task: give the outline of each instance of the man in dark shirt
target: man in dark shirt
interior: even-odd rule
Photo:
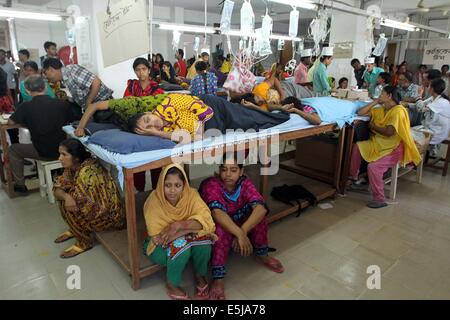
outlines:
[[[33,97],[31,101],[21,104],[10,118],[7,124],[20,124],[29,129],[31,137],[32,144],[12,144],[9,149],[10,157],[10,163],[14,181],[14,191],[20,195],[26,195],[28,190],[25,185],[24,172],[24,158],[47,161],[56,160],[59,156],[58,148],[60,143],[67,137],[62,128],[62,127],[75,119],[69,105],[61,100],[52,98],[47,95],[47,90],[46,83],[40,75],[32,75],[27,78],[25,82],[25,88],[29,94]]]
[[[361,65],[360,61],[358,59],[354,59],[351,61],[351,65],[354,69],[354,74],[357,81],[357,85],[359,89],[363,88],[364,82],[364,80],[365,66]]]

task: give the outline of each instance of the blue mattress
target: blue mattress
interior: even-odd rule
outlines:
[[[258,132],[238,132],[228,133],[219,137],[213,138],[208,138],[204,140],[185,145],[177,146],[172,149],[159,150],[140,152],[129,154],[123,154],[113,153],[103,148],[99,145],[87,143],[87,137],[79,138],[74,136],[75,129],[71,126],[66,126],[62,129],[69,135],[78,139],[96,156],[106,162],[115,166],[119,173],[119,183],[123,189],[123,168],[134,168],[174,155],[189,154],[195,152],[207,150],[223,145],[242,143],[251,140],[260,139],[278,134],[292,132],[298,130],[314,127],[304,119],[296,114],[292,114],[289,121],[269,129]]]

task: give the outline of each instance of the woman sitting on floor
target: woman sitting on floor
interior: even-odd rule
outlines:
[[[133,96],[135,97],[152,96],[159,94],[163,94],[165,92],[159,88],[157,83],[151,79],[150,74],[151,68],[149,63],[147,59],[143,58],[137,58],[133,64],[133,69],[138,79],[132,79],[128,80],[127,87],[124,93],[124,97],[128,97]]]
[[[248,177],[244,175],[243,165],[238,163],[236,153],[233,158],[229,159],[225,156],[218,176],[209,178],[202,182],[199,190],[201,196],[211,210],[216,226],[216,233],[219,239],[214,244],[212,262],[213,282],[210,292],[211,299],[218,300],[225,300],[224,279],[226,272],[225,265],[230,248],[243,256],[248,256],[255,254],[259,261],[274,272],[281,273],[285,270],[279,261],[268,256],[268,223],[266,217],[267,211],[264,200]]]
[[[189,296],[180,286],[183,272],[188,262],[192,258],[194,267],[196,286],[196,299],[205,300],[209,299],[209,286],[206,278],[211,252],[211,244],[218,237],[214,235],[215,227],[210,211],[195,189],[191,188],[184,170],[180,165],[172,164],[164,168],[155,191],[151,193],[144,206],[144,214],[149,236],[144,243],[144,253],[153,262],[167,268],[167,292],[170,298],[177,300],[188,300]]]
[[[91,105],[85,112],[75,133],[79,137],[84,136],[84,129],[89,120],[97,111],[110,109],[116,112],[124,119],[129,122],[129,130],[138,134],[156,136],[177,141],[181,139],[172,134],[177,131],[184,130],[192,136],[201,136],[204,130],[216,129],[223,133],[228,129],[239,129],[246,130],[251,129],[258,130],[270,128],[289,120],[288,112],[272,113],[249,109],[239,104],[233,104],[219,97],[211,95],[205,95],[198,97],[180,94],[167,94],[152,97],[132,98],[104,101]]]
[[[62,243],[74,237],[77,242],[62,253],[59,257],[66,258],[73,257],[92,248],[93,244],[92,237],[94,232],[98,232],[123,228],[125,223],[125,214],[122,206],[118,188],[108,172],[95,160],[91,158],[89,153],[85,149],[81,142],[75,139],[68,139],[61,143],[59,149],[60,155],[59,159],[64,169],[63,175],[58,178],[54,186],[54,194],[59,203],[59,207],[63,218],[70,228],[55,240],[55,243]]]
[[[400,105],[400,98],[396,87],[390,86],[384,87],[380,98],[359,110],[358,116],[371,116],[370,126],[371,134],[369,140],[356,142],[358,143],[353,146],[350,171],[350,179],[353,180],[352,188],[361,189],[360,185],[355,183],[358,178],[362,158],[368,162],[368,174],[369,182],[373,197],[373,200],[368,203],[368,207],[373,208],[379,208],[387,206],[385,200],[383,175],[390,168],[400,162],[404,165],[406,165],[412,162],[416,165],[420,163],[421,157],[412,137],[408,113],[406,109]],[[379,103],[382,107],[376,107]]]

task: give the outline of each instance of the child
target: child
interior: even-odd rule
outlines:
[[[338,83],[338,88],[336,89],[347,89],[348,87],[348,79],[344,77],[340,79]]]
[[[391,77],[390,73],[384,72],[383,72],[379,74],[376,81],[376,85],[372,99],[378,99],[381,95],[381,93],[384,87],[385,87],[391,83]]]
[[[211,300],[225,300],[224,285],[224,278],[226,274],[226,261],[230,249],[244,256],[256,255],[258,261],[274,272],[281,273],[285,270],[278,260],[268,256],[268,223],[266,217],[267,211],[264,200],[251,181],[244,173],[243,165],[238,163],[237,155],[235,154],[230,159],[225,156],[218,175],[203,181],[200,187],[200,195],[211,210],[213,218],[216,224],[216,233],[219,239],[214,243],[212,261],[213,282],[211,288]]]

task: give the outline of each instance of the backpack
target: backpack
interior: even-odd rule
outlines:
[[[300,200],[307,200],[311,206],[315,206],[317,203],[317,197],[301,185],[295,185],[289,186],[285,184],[285,185],[273,188],[271,194],[274,199],[289,205],[294,206],[292,202],[296,202],[299,206],[299,208],[296,218],[300,215],[302,210]]]

